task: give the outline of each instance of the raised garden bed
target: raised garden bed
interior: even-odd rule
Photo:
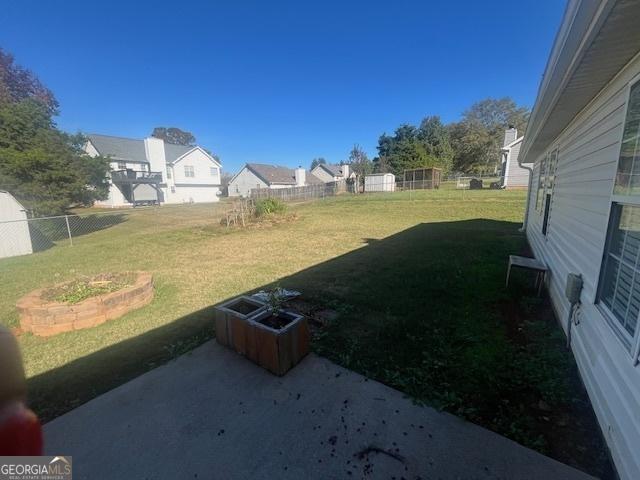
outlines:
[[[49,336],[69,331],[93,327],[112,319],[117,318],[132,310],[139,308],[150,303],[154,296],[152,274],[145,272],[130,272],[123,274],[103,274],[90,278],[68,282],[36,290],[21,298],[16,304],[20,317],[21,330],[41,336]]]
[[[283,375],[301,361],[309,352],[309,330],[306,318],[299,314],[281,310],[274,313],[268,310],[258,314],[250,319],[247,326],[247,330],[245,350],[245,355],[261,366],[277,375]]]
[[[265,309],[265,304],[248,296],[240,296],[224,303],[215,308],[215,330],[217,343],[234,348],[234,331],[243,331],[243,325],[249,317]]]
[[[238,353],[244,356],[275,374],[283,375],[300,361],[309,351],[309,330],[306,318],[301,315],[289,311],[268,309],[263,303],[250,297],[243,296],[232,300],[216,308],[216,338],[219,343],[234,349]]]

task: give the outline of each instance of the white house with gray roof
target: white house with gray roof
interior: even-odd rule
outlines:
[[[355,173],[350,171],[349,165],[320,164],[319,164],[310,172],[325,183],[329,183],[354,177]]]
[[[105,156],[111,160],[111,186],[108,199],[95,203],[100,206],[112,207],[133,206],[143,204],[164,204],[214,202],[218,201],[221,187],[220,175],[221,165],[217,160],[200,146],[185,146],[169,144],[161,139],[150,137],[141,140],[95,134],[88,134],[85,150],[91,156]]]
[[[307,186],[316,184],[321,185],[324,183],[312,173],[300,167],[293,169],[286,167],[263,164],[251,163],[247,163],[230,181],[228,187],[229,196],[241,196],[246,197],[250,196],[252,189],[266,188],[277,189]]]

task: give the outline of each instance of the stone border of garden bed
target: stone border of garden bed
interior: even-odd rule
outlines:
[[[145,272],[131,272],[137,275],[135,283],[114,292],[88,298],[76,304],[68,304],[44,300],[41,295],[51,287],[38,289],[21,298],[16,304],[20,317],[20,325],[22,330],[40,336],[50,336],[69,331],[93,327],[112,319],[118,318],[128,312],[146,305],[152,301],[154,295],[152,274]]]

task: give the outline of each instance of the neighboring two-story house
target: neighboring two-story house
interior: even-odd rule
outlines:
[[[174,145],[157,138],[133,139],[95,134],[89,134],[84,150],[91,156],[101,155],[111,159],[110,188],[108,199],[96,203],[96,205],[110,207],[134,206],[144,204],[215,202],[219,199],[221,184],[221,164],[201,147]]]

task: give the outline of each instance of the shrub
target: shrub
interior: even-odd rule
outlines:
[[[269,198],[267,199],[261,199],[256,202],[255,212],[257,217],[263,217],[268,215],[285,213],[286,207],[285,203],[281,200],[276,198]]]

